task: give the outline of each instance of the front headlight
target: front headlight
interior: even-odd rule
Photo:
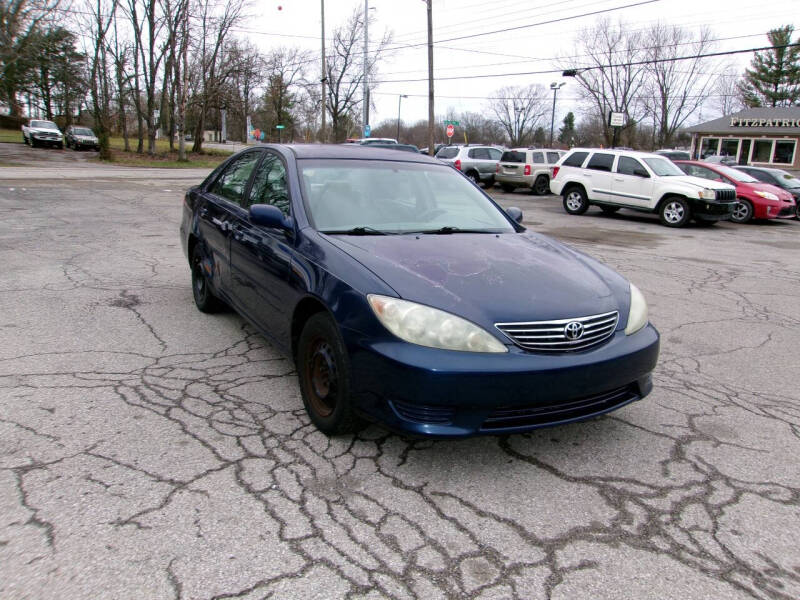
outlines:
[[[779,199],[777,195],[769,192],[758,190],[757,189],[754,193],[759,196],[766,199],[773,201],[778,201]]]
[[[630,335],[644,327],[648,321],[647,307],[645,299],[643,295],[635,285],[630,284],[630,291],[631,299],[627,325],[625,329],[625,334]]]
[[[703,190],[698,191],[698,197],[701,199],[713,200],[716,199],[716,194],[715,190],[711,189],[704,188]]]
[[[501,353],[509,350],[496,338],[481,328],[464,319],[446,312],[423,305],[395,298],[378,295],[367,295],[368,301],[379,321],[391,332],[398,337],[408,342],[429,347],[452,350],[474,352]]]

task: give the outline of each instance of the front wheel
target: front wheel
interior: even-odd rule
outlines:
[[[563,205],[566,212],[572,215],[580,215],[584,213],[588,210],[589,206],[588,198],[582,188],[574,187],[568,189],[563,196]]]
[[[739,198],[735,206],[731,215],[731,219],[733,222],[743,224],[749,222],[753,217],[754,210],[751,202],[747,200]]]
[[[685,199],[678,197],[672,197],[666,199],[662,204],[659,212],[659,216],[662,224],[669,227],[682,227],[687,224],[691,217],[691,212],[688,203]]]
[[[353,433],[363,428],[364,423],[355,413],[350,394],[349,367],[347,352],[337,326],[333,319],[325,313],[317,313],[308,320],[303,329],[298,342],[297,367],[302,398],[307,412],[311,420],[318,429],[328,436]]]

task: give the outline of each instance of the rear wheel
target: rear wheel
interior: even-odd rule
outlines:
[[[545,175],[540,175],[536,180],[534,184],[533,189],[534,193],[538,195],[545,195],[550,192],[549,185],[549,180]]]
[[[222,302],[214,295],[210,287],[204,263],[204,253],[200,244],[197,244],[193,250],[191,263],[193,296],[196,306],[201,312],[208,313],[212,313],[220,311],[224,306]]]
[[[473,182],[476,185],[480,186],[481,182],[478,172],[474,171],[471,171],[467,173],[467,175]]]
[[[683,198],[675,196],[665,199],[662,203],[659,212],[660,219],[662,224],[669,227],[682,227],[686,225],[691,217],[691,212],[687,201]]]
[[[355,413],[350,395],[350,389],[348,355],[337,326],[328,314],[320,312],[312,316],[305,325],[298,341],[297,368],[302,398],[310,419],[318,429],[327,435],[336,435],[353,433],[363,428],[364,422]]]
[[[752,203],[745,199],[737,198],[737,203],[734,207],[733,211],[731,215],[731,221],[742,224],[749,222],[753,217],[754,212]]]
[[[563,205],[566,212],[573,215],[580,215],[586,212],[589,207],[588,199],[583,189],[579,187],[573,187],[566,190],[563,195]]]

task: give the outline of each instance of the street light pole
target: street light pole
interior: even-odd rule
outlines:
[[[365,0],[364,5],[364,43],[363,74],[363,119],[362,132],[366,138],[366,127],[368,126],[369,114],[368,78],[368,31],[369,9],[369,0]]]
[[[553,81],[550,86],[554,93],[552,110],[550,134],[549,145],[552,149],[553,145],[554,122],[555,116],[556,98],[557,92],[566,82],[557,83]]]
[[[321,119],[320,140],[321,144],[326,142],[326,83],[327,77],[326,66],[325,43],[325,19],[324,0],[321,0]]]
[[[400,126],[401,104],[401,100],[408,97],[409,96],[405,95],[400,94],[398,97],[398,108],[397,131],[397,140],[399,144],[400,138]]]
[[[429,105],[428,112],[428,143],[429,153],[432,157],[435,153],[434,118],[434,91],[433,68],[433,36],[432,13],[432,0],[426,0],[427,6],[428,52],[428,64],[429,96],[428,101]]]

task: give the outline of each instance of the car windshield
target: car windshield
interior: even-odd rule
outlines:
[[[306,209],[315,228],[325,233],[347,233],[364,235],[386,233],[398,234],[415,232],[438,233],[473,232],[502,233],[515,231],[509,220],[486,196],[461,174],[446,166],[399,162],[363,160],[300,160],[299,165]]]
[[[747,183],[758,183],[758,180],[745,172],[725,166],[721,165],[716,166],[715,170],[736,181]]]
[[[669,160],[664,158],[643,158],[644,161],[657,176],[679,176],[686,175],[676,165]]]
[[[90,129],[86,128],[74,128],[73,133],[77,135],[90,136],[94,136],[93,132]]]
[[[42,121],[38,120],[31,122],[31,127],[39,128],[44,129],[50,129],[57,130],[58,128],[56,124],[52,122],[48,121]]]

